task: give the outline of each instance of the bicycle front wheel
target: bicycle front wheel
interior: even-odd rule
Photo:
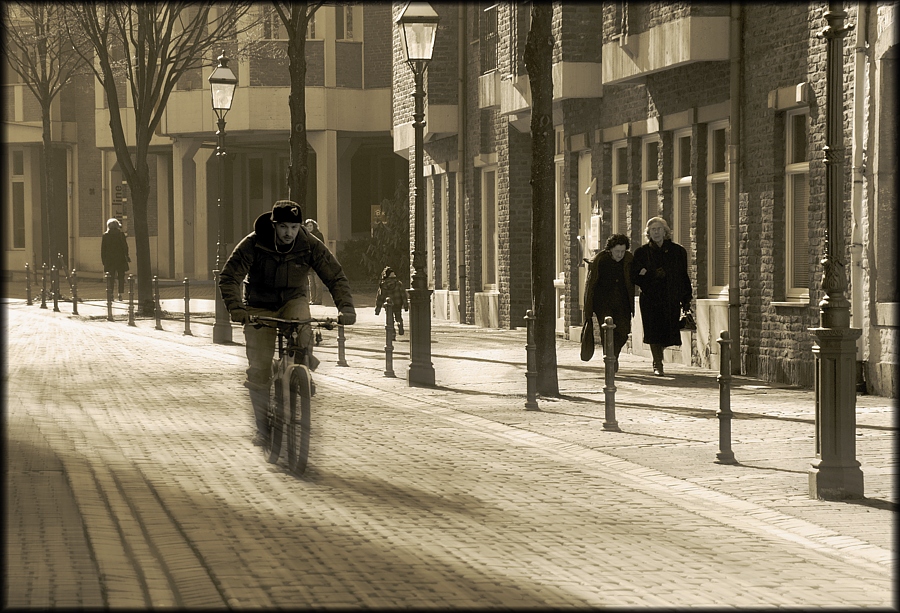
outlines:
[[[284,419],[286,406],[285,397],[289,395],[289,391],[285,393],[286,384],[281,378],[276,378],[273,385],[273,396],[270,400],[267,414],[268,430],[268,438],[265,443],[265,451],[267,455],[267,461],[273,464],[277,462],[281,452],[282,443],[284,432]]]
[[[287,419],[286,433],[287,437],[287,452],[289,469],[297,475],[302,475],[306,469],[309,455],[311,428],[311,381],[309,369],[305,365],[299,364],[292,366],[289,372],[290,380],[290,402],[289,413],[284,414]]]

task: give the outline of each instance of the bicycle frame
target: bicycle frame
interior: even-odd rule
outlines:
[[[278,358],[273,361],[273,372],[275,399],[275,407],[270,403],[269,414],[270,437],[266,449],[269,463],[276,463],[280,455],[282,440],[286,433],[288,442],[287,459],[290,470],[301,475],[306,468],[309,449],[311,412],[310,399],[313,393],[309,364],[313,345],[310,341],[304,346],[300,344],[300,334],[304,326],[332,329],[337,321],[330,318],[297,320],[262,316],[256,318],[255,325],[272,327],[277,330],[277,340]]]

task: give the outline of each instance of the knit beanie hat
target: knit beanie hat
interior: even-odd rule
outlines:
[[[289,200],[279,200],[274,204],[270,218],[273,223],[303,223],[303,219],[300,207],[297,203]]]

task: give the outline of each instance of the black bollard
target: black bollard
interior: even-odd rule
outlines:
[[[129,313],[128,326],[136,326],[134,315],[134,277],[133,273],[128,275],[129,289]]]
[[[51,266],[51,290],[53,301],[53,312],[60,312],[58,301],[59,301],[59,269],[55,266]]]
[[[717,341],[720,346],[720,374],[716,377],[720,388],[718,417],[719,421],[719,451],[716,456],[716,463],[725,464],[737,464],[731,446],[731,421],[733,414],[730,407],[731,357],[730,358],[731,339],[728,331],[722,330]]]
[[[114,280],[112,276],[109,272],[104,273],[107,289],[107,321],[113,321],[112,307],[113,297],[113,284]]]
[[[526,323],[526,401],[525,406],[526,410],[540,410],[536,400],[536,379],[537,375],[536,366],[536,346],[534,340],[534,325],[535,317],[532,310],[528,310],[524,318]]]
[[[185,326],[183,334],[186,335],[192,335],[190,327],[190,297],[189,280],[186,276],[183,281],[184,289],[184,314]]]
[[[26,304],[30,306],[33,305],[31,290],[31,273],[30,268],[28,262],[25,265],[26,291]]]
[[[69,276],[68,270],[65,265],[65,261],[63,255],[60,253],[59,252],[57,256],[58,264],[57,263],[58,270],[58,275],[60,270],[65,277],[68,285],[71,291],[71,280]],[[59,294],[61,301],[66,301],[65,293],[60,291],[59,284],[60,280],[57,277],[57,291]]]
[[[160,295],[159,292],[159,281],[157,276],[153,276],[153,281],[154,297],[155,309],[156,323],[155,330],[162,330],[161,319]]]
[[[614,348],[614,330],[616,326],[611,316],[606,316],[604,322],[601,327],[604,331],[603,338],[605,370],[605,385],[604,389],[605,399],[605,418],[603,424],[603,429],[610,431],[621,432],[616,420],[615,405],[615,395],[616,391],[615,380],[615,366],[616,360]]]
[[[77,274],[75,269],[73,267],[71,274],[72,299],[73,307],[73,314],[77,315],[78,313],[77,302],[78,304],[77,287]]]
[[[393,322],[393,306],[390,297],[387,297],[384,304],[385,316],[385,364],[384,377],[396,378],[392,364],[394,327]]]
[[[347,367],[348,365],[345,358],[345,336],[344,325],[338,323],[338,332],[337,336],[338,350],[338,357],[337,366],[343,367]]]
[[[45,262],[42,266],[42,281],[41,298],[41,302],[40,309],[47,309],[46,299],[47,287],[46,283],[47,283],[46,277],[47,271],[47,266]]]

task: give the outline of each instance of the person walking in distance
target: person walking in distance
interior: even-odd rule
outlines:
[[[314,271],[310,270],[309,278],[310,298],[310,303],[314,305],[322,305],[322,295],[323,289],[318,277]],[[318,224],[314,219],[310,218],[303,222],[309,233],[323,243],[325,242],[323,233],[319,229]]]
[[[646,225],[647,242],[635,251],[631,268],[632,282],[641,289],[639,301],[644,334],[644,343],[649,344],[651,349],[654,375],[664,376],[663,353],[666,346],[681,346],[680,322],[681,312],[690,312],[692,295],[691,281],[688,275],[686,250],[680,245],[672,241],[671,231],[666,221],[660,216],[649,219]]]
[[[320,277],[328,288],[339,312],[338,323],[351,326],[357,320],[349,283],[339,262],[323,243],[308,233],[303,223],[300,206],[292,200],[276,201],[271,212],[260,215],[254,223],[254,230],[239,243],[224,264],[219,280],[219,286],[223,300],[234,322],[243,324],[249,366],[244,386],[248,388],[256,424],[254,444],[261,445],[268,437],[267,413],[272,377],[272,367],[277,335],[274,328],[263,326],[258,328],[251,323],[253,317],[266,316],[287,319],[310,319],[308,276],[311,270]],[[312,329],[304,325],[299,338],[301,346],[309,348],[310,369],[314,371],[320,362],[311,353]]]
[[[110,283],[115,287],[116,279],[118,282],[118,289],[117,300],[121,301],[125,282],[125,273],[129,268],[130,259],[126,237],[121,230],[121,224],[117,218],[110,218],[107,222],[107,230],[103,235],[101,241],[101,259],[104,271],[110,273]]]
[[[618,358],[621,350],[627,342],[631,329],[631,324],[634,311],[634,301],[635,291],[631,276],[632,253],[628,251],[630,244],[629,238],[623,234],[613,234],[608,239],[604,249],[589,261],[588,274],[585,287],[583,308],[586,317],[596,316],[600,331],[604,353],[606,347],[605,332],[602,327],[607,316],[611,316],[616,327],[613,331],[613,345],[615,361],[615,370],[618,371]]]
[[[408,311],[408,304],[407,295],[402,284],[391,267],[384,267],[376,294],[376,300],[375,315],[379,315],[387,298],[391,298],[393,316],[398,326],[398,334],[403,336],[404,332],[403,318],[401,309]]]

